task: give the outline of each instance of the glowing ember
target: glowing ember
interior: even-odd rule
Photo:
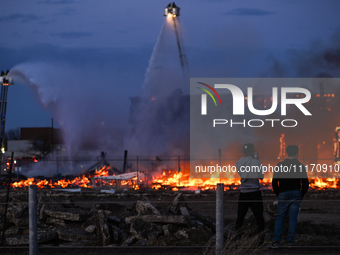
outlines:
[[[180,172],[168,170],[162,172],[162,174],[157,177],[154,177],[153,180],[152,188],[156,190],[162,189],[166,189],[170,186],[172,191],[177,191],[181,188],[185,188],[191,190],[216,190],[216,184],[221,182],[225,184],[225,190],[235,190],[239,189],[240,183],[240,179],[238,178],[218,179],[220,178],[202,179],[190,179],[190,174],[185,174]],[[315,190],[330,189],[340,189],[340,178],[310,178],[310,188]],[[270,178],[264,178],[261,182],[263,189],[272,189],[271,183],[272,179]]]
[[[234,186],[240,186],[240,179],[221,179],[217,178],[211,179],[190,179],[190,174],[188,173],[166,170],[161,175],[157,177],[153,177],[153,181],[152,188],[156,190],[164,189],[168,186],[173,187],[172,190],[175,191],[180,190],[177,188],[186,188],[190,190],[207,190],[212,189],[212,190],[216,188],[216,184],[222,181],[225,185]],[[228,190],[232,188],[226,186],[225,189]]]
[[[34,178],[28,178],[28,179],[23,181],[17,182],[12,183],[11,186],[14,187],[18,187],[20,188],[25,187],[36,183],[34,183]]]
[[[109,173],[108,168],[104,167],[98,171],[95,171],[95,177],[105,176],[109,176]]]
[[[49,188],[62,187],[60,188],[72,187],[76,186],[77,187],[82,187],[87,188],[92,186],[89,185],[90,181],[89,178],[91,178],[91,176],[86,177],[84,174],[82,177],[77,177],[72,180],[61,179],[56,182],[52,182],[52,180],[48,181],[46,180],[48,179],[40,180],[36,180],[33,178],[28,178],[27,180],[23,180],[18,182],[11,183],[11,187],[19,188],[23,188],[34,184],[38,186],[38,188]],[[92,177],[107,176],[108,176],[108,168],[104,167],[103,168],[97,171],[95,171],[95,175]]]

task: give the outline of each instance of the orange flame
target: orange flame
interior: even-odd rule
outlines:
[[[109,176],[108,168],[104,166],[103,168],[97,171],[95,171],[95,177],[105,176]]]
[[[221,182],[225,184],[225,190],[235,190],[239,189],[240,183],[240,178],[224,178],[226,179],[212,178],[190,179],[189,164],[187,164],[182,167],[183,171],[179,172],[176,170],[165,170],[157,176],[152,176],[152,182],[151,187],[156,190],[166,189],[170,189],[173,191],[178,191],[183,188],[191,190],[216,190],[216,184]],[[40,180],[35,180],[34,178],[30,178],[17,182],[11,183],[11,187],[18,188],[23,188],[34,184],[38,186],[38,188],[53,188],[58,187],[62,188],[73,187],[91,188],[90,181],[91,176],[84,176],[77,177],[72,180],[63,179],[53,182],[46,179]],[[310,188],[315,190],[332,189],[340,189],[340,178],[310,178]],[[127,180],[122,180],[118,183],[120,187],[131,188],[136,190],[141,188],[141,185],[146,186],[150,180],[139,178],[137,183],[137,177]],[[108,168],[105,167],[95,172],[93,177],[108,176],[109,174]],[[264,178],[261,182],[264,188],[271,189],[271,178]],[[100,180],[101,185],[114,185],[111,181]]]

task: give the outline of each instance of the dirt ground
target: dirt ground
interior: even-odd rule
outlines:
[[[266,189],[263,193],[264,210],[267,214],[266,233],[266,241],[264,247],[254,254],[340,254],[340,190],[312,190],[308,192],[301,204],[300,211],[298,218],[299,222],[296,238],[296,246],[288,249],[283,242],[283,246],[276,249],[269,248],[273,230],[273,224],[275,217],[275,209],[272,205],[276,198],[272,191]],[[178,192],[168,191],[156,191],[152,190],[146,191],[124,191],[113,194],[105,194],[94,191],[84,191],[80,193],[69,193],[49,191],[44,190],[45,194],[55,198],[62,203],[66,201],[71,201],[77,206],[90,208],[98,204],[116,203],[131,207],[135,204],[138,198],[145,195],[155,207],[163,207],[174,199]],[[104,254],[160,254],[205,254],[205,247],[112,247],[68,247],[47,247],[40,244],[39,254]],[[185,202],[190,209],[208,218],[215,219],[216,209],[216,197],[214,191],[206,191],[196,194],[191,191],[181,191],[183,195]],[[225,191],[225,226],[226,232],[232,231],[237,215],[237,207],[238,191]],[[0,248],[0,254],[28,254],[28,247],[6,248]],[[245,227],[255,225],[255,221],[250,210],[247,215],[244,223]],[[15,196],[17,191],[13,191],[10,196]],[[247,254],[248,250],[246,251],[237,254]],[[0,197],[6,194],[0,191]]]

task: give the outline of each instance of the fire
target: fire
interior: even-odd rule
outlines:
[[[18,182],[11,183],[11,187],[20,188],[26,187],[34,184],[38,186],[38,188],[43,188],[47,187],[52,188],[58,187],[65,188],[70,186],[87,187],[92,187],[88,185],[90,182],[89,178],[88,178],[83,175],[82,177],[76,177],[75,179],[71,180],[67,180],[63,179],[53,183],[46,180],[47,179],[41,180],[36,180],[33,178],[28,178],[27,180],[23,180]]]
[[[38,186],[38,188],[52,188],[59,187],[63,188],[72,187],[76,186],[77,187],[89,188],[93,186],[90,185],[91,182],[89,178],[93,177],[91,176],[86,177],[88,176],[83,175],[82,177],[77,177],[72,180],[63,179],[53,182],[51,181],[53,180],[48,181],[47,179],[40,180],[36,180],[33,178],[28,178],[27,180],[23,180],[18,182],[11,183],[11,187],[18,188],[23,188],[34,184]],[[95,171],[94,177],[104,176],[108,176],[109,174],[108,169],[107,167],[103,167],[103,168],[97,171]]]
[[[190,179],[189,164],[188,164],[183,167],[183,171],[179,172],[176,170],[170,170],[168,169],[163,171],[157,175],[152,176],[151,181],[152,181],[151,188],[155,190],[168,189],[174,191],[178,191],[182,189],[193,190],[215,190],[217,183],[225,183],[225,191],[230,190],[238,190],[240,185],[240,178],[200,178],[202,179],[194,178]],[[38,188],[67,188],[74,187],[91,188],[95,183],[105,186],[115,185],[114,183],[103,180],[91,180],[92,177],[108,176],[109,174],[108,168],[104,167],[101,170],[95,171],[93,176],[85,176],[77,177],[72,180],[67,179],[63,179],[53,182],[52,180],[48,181],[47,179],[40,180],[32,178],[12,183],[10,187],[19,188],[23,188],[34,184],[38,186]],[[315,190],[332,189],[340,189],[340,178],[310,178],[310,188]],[[141,178],[139,178],[137,182],[137,177],[127,180],[121,180],[115,184],[120,188],[130,188],[137,190],[143,187],[147,187],[150,180]],[[271,190],[271,178],[264,178],[261,182],[263,189]]]
[[[28,179],[23,181],[17,182],[12,183],[11,186],[13,187],[22,188],[36,183],[34,183],[34,178],[28,178]]]
[[[95,177],[105,176],[109,176],[109,173],[107,168],[105,167],[103,167],[103,168],[97,171],[95,171]]]
[[[282,133],[279,140],[280,142],[280,150],[278,158],[279,159],[281,160],[284,159],[286,154],[285,149],[286,148],[285,141],[285,135],[286,134]]]
[[[177,191],[181,189],[198,190],[216,190],[216,183],[224,183],[225,187],[225,191],[230,190],[235,190],[239,189],[240,183],[240,178],[226,178],[218,179],[220,178],[203,179],[190,179],[190,174],[186,174],[182,172],[172,171],[167,170],[162,172],[159,176],[153,178],[152,188],[156,190],[165,189],[169,188],[173,191]],[[329,189],[340,189],[340,178],[309,178],[310,185],[310,189],[318,190]],[[262,189],[272,190],[271,184],[272,178],[265,178],[261,181]]]
[[[152,183],[152,188],[156,190],[162,189],[166,189],[168,187],[172,187],[172,191],[177,191],[181,188],[183,188],[195,190],[199,189],[200,190],[212,190],[216,188],[216,184],[222,182],[226,184],[225,190],[234,189],[233,185],[234,186],[240,186],[240,179],[221,179],[217,178],[211,179],[190,179],[190,174],[176,171],[167,170],[163,171],[161,175],[157,177],[153,177]]]
[[[311,182],[310,184],[310,187],[314,189],[320,190],[325,189],[339,189],[340,186],[339,185],[340,181],[339,178],[316,178],[311,180],[315,182]]]

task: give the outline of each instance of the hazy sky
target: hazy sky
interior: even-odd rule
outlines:
[[[111,0],[2,0],[0,11],[1,38],[0,43],[0,70],[10,69],[19,64],[28,62],[65,63],[76,67],[82,78],[95,79],[96,76],[115,77],[107,80],[109,86],[114,86],[120,97],[114,99],[117,103],[117,123],[126,124],[129,106],[129,96],[136,96],[140,94],[145,74],[152,51],[164,22],[164,7],[170,2],[155,0],[142,1],[138,0],[115,1]],[[265,75],[271,64],[269,55],[283,62],[288,51],[302,52],[309,51],[316,43],[325,44],[330,43],[340,23],[339,13],[340,1],[336,0],[260,0],[256,1],[250,0],[187,0],[175,2],[181,9],[181,23],[192,77],[252,77]],[[14,86],[9,88],[6,129],[18,127],[50,126],[52,113],[42,107],[36,94],[23,83],[17,82]],[[100,93],[106,94],[105,86],[88,101],[100,100]],[[96,91],[95,81],[93,86],[84,89]],[[67,78],[60,73],[60,82]]]

